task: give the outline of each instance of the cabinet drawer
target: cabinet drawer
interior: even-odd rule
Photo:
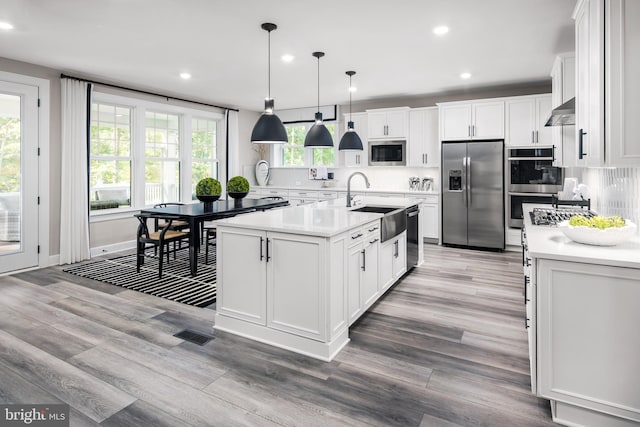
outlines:
[[[322,191],[318,193],[318,196],[320,200],[326,200],[335,199],[338,197],[338,193],[336,192],[322,192]]]
[[[281,197],[288,198],[289,194],[290,193],[286,190],[278,189],[260,189],[260,194],[264,196],[277,196]]]
[[[368,236],[375,233],[380,234],[380,229],[381,225],[380,220],[376,220],[376,221],[370,223],[363,226],[363,233],[367,236]]]
[[[318,199],[318,192],[310,190],[304,191],[305,190],[301,191],[289,191],[289,197],[293,198],[306,199]]]
[[[421,203],[430,204],[438,204],[439,200],[439,196],[437,195],[420,195],[413,193],[405,193],[405,197],[409,198],[413,198],[420,201]]]

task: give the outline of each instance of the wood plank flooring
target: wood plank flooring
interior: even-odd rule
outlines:
[[[521,259],[519,253],[495,253],[425,245],[425,265],[415,269],[374,305],[350,330],[351,341],[332,363],[327,363],[217,331],[213,340],[201,347],[172,336],[186,328],[211,335],[215,311],[211,308],[197,308],[63,273],[59,266],[0,278],[0,403],[68,403],[71,407],[71,426],[364,426],[551,426],[549,403],[531,395],[522,291]]]

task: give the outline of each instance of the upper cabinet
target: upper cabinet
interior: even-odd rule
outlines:
[[[464,102],[446,103],[442,103],[438,104],[440,112],[440,140],[444,141],[451,140],[486,139],[504,139],[504,101],[489,100],[485,101],[469,103]]]
[[[551,107],[556,108],[566,102],[575,97],[575,54],[572,52],[558,55],[555,60],[550,74],[552,81]],[[556,148],[557,166],[574,167],[577,161],[575,146],[575,125],[566,125],[562,126],[551,126],[552,143]]]
[[[578,166],[640,166],[640,120],[640,82],[637,78],[640,73],[640,63],[637,53],[640,49],[640,3],[636,0],[579,0],[574,11],[576,46],[576,153]]]
[[[409,111],[408,107],[393,108],[372,110],[367,110],[368,130],[368,139],[389,139],[391,138],[406,139],[408,134]]]
[[[415,166],[438,167],[439,163],[438,112],[437,107],[411,109],[409,117],[409,131],[408,166]]]
[[[547,95],[531,96],[526,96],[509,99],[505,102],[506,121],[505,130],[505,144],[512,146],[523,146],[552,145],[552,128],[544,126],[551,114],[551,109],[552,102],[551,95]]]
[[[368,162],[367,122],[367,113],[353,113],[350,118],[354,123],[354,128],[361,140],[363,145],[363,151],[342,151],[342,165],[346,167],[354,167],[367,166]],[[349,118],[349,114],[344,114],[344,127],[343,132],[340,137],[347,131],[347,129]]]

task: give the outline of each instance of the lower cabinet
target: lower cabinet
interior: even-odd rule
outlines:
[[[640,423],[640,336],[637,329],[640,324],[640,311],[637,306],[640,299],[640,273],[639,269],[541,259],[537,261],[537,359],[538,395],[552,400],[552,413],[555,421],[567,425],[584,425],[631,426]]]
[[[305,337],[323,341],[328,337],[328,314],[325,309],[327,296],[335,303],[344,305],[344,292],[339,291],[332,293],[326,290],[328,281],[327,239],[318,237],[283,233],[275,233],[238,229],[233,231],[225,230],[218,233],[219,245],[225,249],[218,253],[219,281],[224,284],[219,289],[217,309],[221,314]],[[340,319],[333,319],[330,323],[340,323]],[[330,328],[335,330],[335,325],[331,324]]]
[[[380,245],[379,264],[379,277],[378,282],[380,292],[384,292],[400,277],[406,272],[406,231],[401,234],[385,242]]]
[[[347,273],[348,293],[348,321],[350,325],[373,304],[379,295],[379,285],[378,280],[380,236],[379,222],[375,222],[351,233],[350,238],[351,240],[348,251]]]

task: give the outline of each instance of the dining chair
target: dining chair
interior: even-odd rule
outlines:
[[[169,244],[173,242],[174,246],[173,251],[175,260],[177,251],[175,243],[189,238],[189,233],[183,231],[171,229],[173,219],[149,214],[135,214],[134,216],[138,219],[139,223],[137,231],[137,239],[136,262],[137,272],[140,272],[140,267],[144,264],[145,250],[152,247],[156,250],[159,250],[159,277],[162,278],[164,253],[166,246],[167,263],[169,262],[171,250]],[[155,220],[160,219],[164,220],[165,226],[158,231],[150,232],[146,221],[151,218]]]
[[[171,224],[171,230],[183,230],[189,227],[188,221],[178,220],[173,220]],[[159,203],[154,205],[154,208],[161,208],[169,206],[180,206],[184,203],[174,202],[166,202],[164,203]],[[154,223],[155,231],[157,231],[167,225],[166,221],[156,218]]]

